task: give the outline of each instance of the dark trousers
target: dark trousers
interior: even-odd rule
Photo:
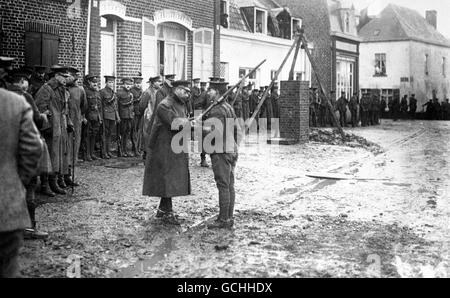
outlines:
[[[23,244],[23,232],[21,229],[16,231],[8,232],[4,232],[0,233],[0,278],[16,278],[20,277],[20,270],[18,260],[19,254],[19,250]]]
[[[104,147],[107,154],[111,153],[110,152],[111,138],[113,133],[116,132],[116,121],[114,120],[105,119],[104,122],[104,129],[105,127],[104,136]]]
[[[357,115],[357,110],[351,110],[351,119],[352,127],[356,127],[358,126]]]
[[[122,141],[122,149],[124,153],[127,153],[128,152],[127,148],[128,140],[129,138],[133,143],[132,136],[132,131],[133,119],[122,119],[120,125],[120,130]]]
[[[234,213],[235,195],[235,190],[234,186],[235,182],[234,174],[238,156],[237,154],[221,153],[223,154],[212,154],[211,159],[214,176],[219,193],[219,220],[227,220],[233,218]]]

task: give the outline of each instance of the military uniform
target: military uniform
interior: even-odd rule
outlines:
[[[412,119],[415,119],[416,115],[417,107],[417,99],[416,99],[414,94],[410,97],[409,102],[409,112]]]
[[[446,99],[446,101],[442,103],[442,106],[443,116],[442,120],[450,120],[450,104],[448,99]]]
[[[100,90],[100,96],[102,104],[103,109],[104,141],[105,152],[106,158],[112,157],[110,150],[111,140],[112,135],[117,132],[117,124],[120,120],[118,109],[118,105],[116,95],[114,91],[107,86],[104,89]]]
[[[400,110],[401,116],[402,118],[406,118],[406,117],[408,110],[408,104],[407,97],[406,95],[401,99],[400,106]]]
[[[133,103],[134,99],[132,93],[123,87],[117,92],[117,96],[119,109],[119,116],[121,120],[120,127],[120,133],[122,141],[122,146],[123,156],[126,157],[130,156],[127,149],[128,139],[132,140],[132,125],[134,117],[134,108]]]
[[[139,132],[139,126],[141,122],[142,114],[139,107],[139,104],[141,100],[143,93],[142,87],[136,86],[136,84],[141,84],[143,79],[140,77],[135,77],[134,80],[135,86],[132,87],[130,91],[133,95],[134,119],[133,118],[132,129],[132,148],[133,152],[135,155],[139,155],[140,151],[140,147],[138,146]]]
[[[100,92],[93,88],[87,85],[85,88],[86,95],[88,108],[87,107],[86,118],[88,122],[87,127],[87,132],[88,136],[87,143],[87,161],[90,161],[98,159],[94,154],[95,150],[95,146],[96,140],[100,133],[100,127],[103,123],[103,117],[101,107],[101,99]],[[93,77],[89,79],[94,79]]]
[[[369,94],[364,94],[361,100],[360,110],[362,126],[365,127],[369,125],[369,112],[371,103],[370,100]]]
[[[358,111],[358,98],[356,94],[350,98],[349,104],[349,108],[351,113],[351,119],[352,127],[357,127],[358,125],[358,121],[357,117]]]
[[[345,95],[343,95],[338,99],[337,104],[337,109],[339,112],[339,119],[341,127],[345,127],[347,126],[346,121],[347,101],[347,100],[345,97]]]

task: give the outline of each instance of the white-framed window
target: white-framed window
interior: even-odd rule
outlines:
[[[345,14],[345,32],[348,33],[350,32],[350,14],[351,13],[347,12]]]
[[[375,75],[378,76],[384,76],[387,74],[386,69],[386,54],[384,53],[378,53],[376,54],[375,55]]]
[[[230,16],[229,9],[229,0],[220,0],[220,21],[222,27],[227,28],[229,27],[229,14]]]
[[[355,60],[341,57],[337,59],[336,66],[336,97],[340,97],[343,91],[345,93],[347,100],[353,95],[354,89],[355,64]]]
[[[213,30],[205,28],[201,28],[194,31],[193,60],[193,78],[201,78],[202,81],[207,81],[209,77],[211,77],[213,73],[213,37],[214,35]]]
[[[226,79],[224,80],[229,81],[229,63],[227,62],[221,62],[220,65],[220,77]]]
[[[268,17],[267,15],[267,11],[260,9],[255,7],[255,14],[254,23],[255,33],[267,34],[267,21]]]
[[[117,35],[117,23],[114,19],[110,18],[101,17],[101,26],[100,31],[101,39],[101,59],[100,64],[101,78],[100,80],[102,89],[105,85],[105,81],[103,78],[105,75],[116,76],[116,53],[117,49],[116,45]]]
[[[292,39],[294,39],[295,35],[296,32],[297,34],[297,28],[301,28],[302,26],[302,20],[298,18],[292,18],[291,21],[291,25]]]
[[[187,51],[188,31],[182,26],[175,23],[162,23],[157,25],[157,55],[159,63],[159,74],[175,74],[177,80],[185,80],[187,76]]]
[[[254,86],[259,86],[259,79],[260,69],[258,69],[258,70],[248,77],[246,81],[247,81],[247,84],[251,84]],[[241,78],[245,76],[253,70],[252,68],[246,67],[240,67],[238,77]]]
[[[142,20],[142,52],[141,73],[145,79],[158,75],[157,56],[157,52],[156,25],[150,20],[144,17]]]

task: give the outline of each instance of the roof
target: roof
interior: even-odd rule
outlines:
[[[389,4],[378,16],[360,29],[359,34],[364,42],[404,41],[411,40],[447,47],[450,47],[450,41],[447,39],[432,26],[416,11],[405,7]]]
[[[330,22],[331,32],[333,34],[338,34],[344,37],[352,39],[358,39],[356,27],[355,16],[355,10],[351,2],[347,1],[339,0],[341,1],[333,0],[328,0],[327,2],[328,6]],[[344,31],[345,17],[346,14],[349,14],[350,30],[349,32]]]
[[[229,28],[234,30],[250,32],[249,28],[245,22],[244,17],[241,13],[240,9],[236,3],[241,1],[239,0],[232,0],[230,1],[229,12]]]
[[[281,7],[275,1],[271,0],[235,0],[239,7],[257,7],[269,9],[269,10]]]

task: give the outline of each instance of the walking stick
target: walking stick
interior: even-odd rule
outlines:
[[[264,59],[261,63],[257,65],[254,69],[245,76],[236,84],[226,92],[215,102],[205,110],[202,114],[197,117],[189,118],[190,121],[194,120],[198,120],[199,121],[206,115],[216,106],[220,104],[226,99],[228,95],[236,89],[241,83],[245,81],[245,79],[252,75],[255,72],[268,60]]]
[[[75,185],[74,187],[75,179],[75,162],[76,158],[75,153],[75,145],[76,141],[75,132],[72,132],[72,195],[74,195]]]

